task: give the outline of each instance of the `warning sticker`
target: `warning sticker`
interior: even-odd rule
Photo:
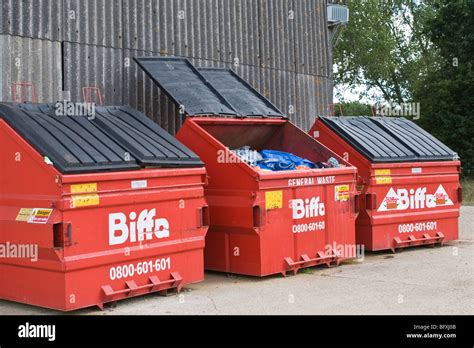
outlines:
[[[281,209],[283,205],[283,193],[280,189],[280,191],[269,191],[265,193],[266,210],[275,209]]]
[[[53,209],[43,208],[34,208],[27,222],[30,223],[42,224],[46,224],[48,221]]]
[[[376,169],[375,172],[375,176],[376,184],[391,184],[392,182],[391,174],[391,170],[389,169]]]
[[[392,178],[389,176],[380,176],[375,178],[376,182],[376,184],[391,184],[392,182]]]
[[[87,195],[73,195],[72,198],[72,208],[74,208],[86,206],[99,205],[100,203],[100,199],[98,194],[91,194]]]
[[[376,169],[375,172],[375,176],[390,176],[391,174],[391,170],[389,169]]]
[[[349,193],[350,189],[349,185],[345,184],[347,185],[341,185],[335,186],[335,200],[344,202],[348,201],[349,197]]]
[[[97,183],[85,183],[83,184],[79,184],[71,185],[71,193],[84,193],[97,192]]]
[[[34,210],[34,208],[21,208],[18,213],[17,218],[16,216],[16,221],[21,221],[25,222],[29,220]]]

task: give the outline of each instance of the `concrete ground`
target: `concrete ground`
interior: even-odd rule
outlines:
[[[179,295],[173,294],[167,297],[152,294],[118,302],[116,308],[106,307],[103,312],[96,308],[90,308],[74,312],[72,314],[101,315],[176,314],[377,314],[474,314],[474,206],[464,206],[461,211],[460,228],[460,241],[447,243],[444,247],[426,247],[407,249],[395,254],[388,252],[366,253],[364,262],[349,262],[335,268],[317,267],[286,278],[274,276],[261,279],[242,276],[232,276],[216,273],[206,273],[206,281],[188,287]],[[0,314],[58,314],[58,312],[0,300]]]

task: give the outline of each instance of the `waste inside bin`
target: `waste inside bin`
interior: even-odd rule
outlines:
[[[93,119],[76,115],[58,116],[55,104],[16,104],[0,103],[0,159],[2,168],[0,172],[0,244],[3,254],[0,260],[0,298],[65,311],[96,305],[157,291],[180,290],[183,285],[204,280],[203,250],[208,219],[203,187],[206,178],[203,164],[195,154],[141,113],[127,107],[97,107]]]
[[[260,276],[281,273],[296,272],[301,268],[322,264],[337,264],[344,258],[353,257],[355,234],[354,226],[357,209],[354,203],[356,169],[291,123],[279,110],[232,71],[223,69],[196,69],[185,58],[135,58],[138,63],[159,86],[188,116],[176,137],[200,156],[206,166],[209,182],[205,189],[206,199],[209,205],[211,225],[206,237],[205,258],[205,269],[233,273]],[[245,153],[238,156],[238,152],[255,151],[260,153],[264,150],[276,150],[290,153],[313,162],[324,162],[334,156],[343,166],[336,168],[325,168],[280,171],[262,170],[251,164],[253,159],[261,160],[256,156],[249,160]]]
[[[357,220],[357,243],[364,244],[367,250],[394,249],[418,245],[439,244],[458,238],[458,221],[462,193],[459,181],[460,163],[455,152],[408,119],[391,117],[319,117],[309,132],[319,141],[357,167],[361,211]]]

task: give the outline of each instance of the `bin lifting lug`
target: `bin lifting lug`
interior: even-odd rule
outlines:
[[[443,233],[437,231],[436,236],[431,236],[427,233],[423,234],[422,238],[416,238],[412,235],[409,235],[407,240],[402,240],[398,237],[393,238],[393,245],[391,249],[394,254],[397,248],[401,248],[420,245],[430,245],[434,246],[436,244],[440,244],[440,246],[443,246],[445,237]]]
[[[334,263],[338,266],[342,260],[337,253],[333,252],[326,254],[320,251],[319,250],[316,257],[311,258],[306,254],[301,255],[301,261],[295,261],[290,257],[284,258],[287,268],[287,269],[281,273],[285,276],[288,271],[293,271],[293,275],[297,273],[299,269],[318,265],[325,264],[329,267],[331,267],[331,264]]]
[[[163,281],[161,281],[156,275],[149,277],[149,283],[141,286],[137,285],[134,280],[125,281],[126,289],[118,290],[113,290],[112,285],[105,285],[101,287],[103,296],[104,298],[103,302],[98,304],[99,308],[103,310],[104,303],[111,302],[115,301],[117,296],[122,295],[121,297],[131,297],[137,295],[137,293],[143,293],[143,290],[149,290],[150,294],[152,292],[167,290],[172,288],[176,288],[177,292],[180,293],[182,287],[181,284],[183,279],[179,273],[180,272],[171,272],[171,279]]]

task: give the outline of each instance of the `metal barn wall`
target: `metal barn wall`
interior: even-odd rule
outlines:
[[[45,102],[68,98],[74,101],[83,101],[83,87],[98,87],[105,104],[127,104],[142,111],[173,134],[178,130],[182,121],[175,108],[133,61],[134,56],[171,55],[188,57],[197,66],[227,67],[233,69],[287,114],[296,124],[305,129],[310,128],[315,116],[328,113],[328,105],[332,103],[332,55],[326,19],[326,0],[2,0],[0,11],[0,98],[4,101],[12,101],[12,85],[21,81],[34,84],[37,102]],[[24,87],[25,99],[32,100],[31,87]]]

